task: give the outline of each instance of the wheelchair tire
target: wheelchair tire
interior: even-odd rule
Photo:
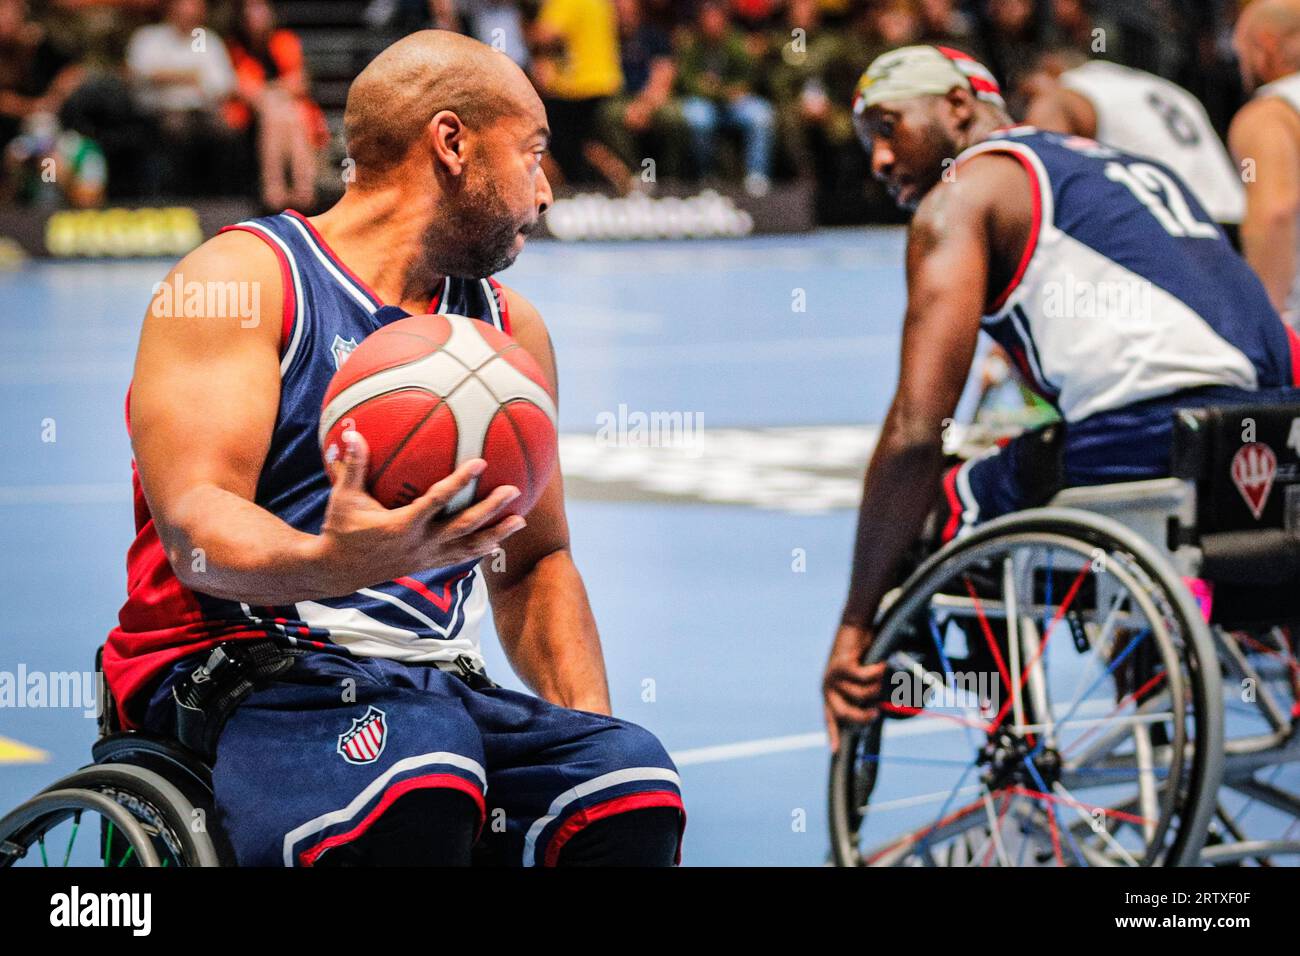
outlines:
[[[121,763],[107,763],[87,766],[55,783],[49,790],[90,790],[111,799],[130,813],[148,835],[158,857],[173,866],[194,867],[213,867],[222,865],[217,849],[207,830],[207,814],[197,808],[182,791],[161,775],[147,768]]]
[[[159,867],[161,862],[154,848],[154,838],[128,809],[112,798],[94,790],[74,788],[50,788],[22,804],[0,821],[0,867],[8,867],[26,857],[32,847],[40,845],[42,858],[48,866],[43,840],[47,832],[71,817],[78,826],[82,814],[87,810],[97,814],[105,824],[111,824],[114,830],[129,846],[138,866]],[[66,855],[62,865],[69,864]]]
[[[1051,820],[1051,831],[1057,864],[1065,865],[1059,837],[1067,837],[1078,861],[1091,866],[1105,858],[1117,841],[1110,831],[1112,811],[1116,818],[1129,818],[1129,823],[1116,825],[1116,832],[1125,824],[1148,838],[1148,845],[1134,855],[1119,847],[1114,855],[1129,865],[1195,865],[1215,806],[1215,796],[1222,776],[1223,758],[1223,723],[1220,670],[1211,634],[1185,586],[1168,561],[1144,540],[1111,519],[1088,512],[1043,507],[995,519],[933,554],[912,574],[878,617],[874,642],[864,658],[864,663],[887,661],[902,649],[905,658],[917,641],[918,619],[924,613],[937,645],[942,643],[936,619],[933,602],[955,586],[957,577],[965,570],[968,589],[972,573],[982,570],[977,562],[1001,553],[1004,571],[1003,584],[1012,579],[1012,548],[1039,549],[1052,554],[1058,546],[1081,568],[1077,579],[1082,580],[1087,569],[1089,549],[1096,549],[1123,562],[1110,567],[1116,579],[1137,582],[1142,596],[1130,598],[1130,607],[1140,603],[1145,612],[1139,618],[1129,612],[1128,617],[1149,622],[1121,655],[1116,653],[1125,624],[1113,626],[1107,659],[1090,638],[1077,648],[1082,657],[1085,649],[1104,665],[1105,676],[1116,676],[1115,669],[1135,645],[1158,643],[1142,635],[1158,632],[1159,658],[1147,674],[1163,674],[1161,693],[1170,701],[1168,714],[1150,715],[1150,730],[1146,729],[1148,715],[1135,713],[1130,719],[1133,738],[1148,736],[1167,728],[1154,726],[1163,719],[1173,736],[1164,741],[1163,751],[1169,764],[1161,767],[1163,778],[1142,769],[1141,754],[1131,757],[1134,779],[1139,782],[1139,797],[1110,812],[1102,809],[1103,853],[1092,847],[1082,853],[1066,827],[1057,827],[1056,813],[1077,828],[1081,824],[1068,815],[1071,809],[1082,818],[1085,810],[1097,809],[1075,799],[1064,786],[1052,793],[1053,784],[1044,785],[1042,777],[1036,777],[1038,784],[996,784],[1007,788],[996,792],[1005,797],[1001,815],[994,815],[992,784],[983,783],[983,795],[953,815],[946,814],[958,793],[970,793],[980,788],[964,785],[969,773],[982,760],[977,754],[990,751],[994,733],[1010,733],[1005,725],[1007,702],[996,721],[966,721],[966,741],[976,747],[977,757],[960,778],[933,823],[905,831],[903,839],[876,845],[876,852],[863,854],[859,830],[867,819],[871,797],[881,776],[880,763],[890,760],[921,763],[930,758],[884,754],[881,741],[888,725],[912,723],[926,708],[913,708],[912,717],[902,722],[882,717],[862,727],[846,727],[830,767],[829,810],[833,861],[840,866],[898,865],[919,860],[925,865],[975,865],[978,857],[987,862],[996,843],[1001,865],[1021,865],[1010,861],[999,839],[1008,802],[1013,803],[1030,789],[1038,795],[1022,797],[1031,804],[1031,811]],[[1153,803],[1139,805],[1143,783],[1150,787],[1151,779],[1165,779],[1159,798],[1159,825],[1143,814]],[[878,801],[892,810],[902,808],[905,814],[926,800],[943,800],[944,786],[937,791],[916,797]],[[1012,697],[1024,691],[1031,668],[1046,669],[1047,661],[1033,657],[1026,666]],[[988,826],[983,844],[973,850],[966,842],[969,838],[960,832],[984,827],[986,819]],[[1054,724],[1060,716],[1046,696],[1049,717],[1034,726],[1053,727],[1052,734],[1062,729]],[[975,607],[995,657],[997,641],[989,629],[989,623],[975,600]],[[1005,763],[1011,770],[1021,772],[1017,760],[1028,767],[1039,748],[1027,757],[1022,754]],[[1052,627],[1063,627],[1059,614],[1043,633],[1039,654],[1046,650]],[[951,839],[944,849],[948,857],[935,857],[931,842]],[[1005,653],[996,661],[1004,679],[996,687],[1006,687]],[[1041,566],[1025,560],[1030,574],[1041,573]],[[1143,700],[1135,689],[1130,696],[1140,709]],[[1116,770],[1087,769],[1084,773],[1120,773]],[[1011,823],[1025,827],[1022,810]],[[1122,603],[1118,597],[1108,612],[1113,616]],[[964,766],[965,758],[945,761],[952,766]],[[1030,593],[1026,606],[1035,605],[1035,592]],[[1182,666],[1168,667],[1175,655]],[[1045,740],[1048,730],[1037,731]],[[998,626],[1007,627],[1005,615]],[[1049,557],[1048,578],[1053,575]],[[1014,600],[1020,601],[1017,584]],[[1047,679],[1039,674],[1038,679],[1046,685]],[[1093,582],[1098,594],[1102,585]],[[1136,653],[1130,664],[1136,666]],[[1013,618],[1020,621],[1020,611]],[[950,666],[944,658],[945,670]]]

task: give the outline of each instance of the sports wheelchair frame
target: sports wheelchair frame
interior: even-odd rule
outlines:
[[[1293,635],[1300,635],[1300,405],[1222,406],[1176,413],[1172,478],[1065,490],[1046,506],[992,520],[930,555],[884,602],[866,663],[888,662],[882,718],[845,731],[831,765],[829,803],[833,858],[841,866],[1116,865],[1271,865],[1300,862],[1300,796],[1278,783],[1300,758],[1300,687]]]
[[[92,748],[93,762],[56,782],[0,820],[0,867],[16,865],[193,866],[216,866],[233,863],[233,855],[214,817],[211,768],[199,757],[172,740],[139,731],[124,731],[117,726],[115,704],[105,689],[99,719],[99,736]],[[84,818],[99,818],[93,844],[78,844]],[[96,671],[100,671],[101,650],[96,656]]]

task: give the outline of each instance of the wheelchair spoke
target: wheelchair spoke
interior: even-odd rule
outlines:
[[[1061,720],[1062,723],[1068,722],[1079,702],[1090,695],[1099,688],[1105,679],[1112,676],[1119,666],[1151,632],[1149,627],[1141,631],[1121,652],[1092,683],[1076,701]],[[1156,675],[1162,678],[1164,675]]]
[[[1038,786],[1051,822],[1054,846],[1058,859],[1059,865],[1064,866],[1063,855],[1060,848],[1055,811],[1050,795],[1046,792],[1047,786],[1040,772],[1031,758],[1026,757],[1024,761],[1025,765]],[[1086,860],[1067,827],[1064,831],[1074,853],[1080,862],[1086,864]]]
[[[1196,693],[1205,673],[1186,653],[1197,624],[1173,589],[1183,583],[1127,541],[1099,549],[1097,539],[1030,528],[950,546],[953,554],[901,589],[878,629],[876,657],[913,682],[920,706],[904,708],[902,696],[881,707],[888,716],[858,734],[852,775],[851,851],[836,848],[837,860],[864,865],[1057,866],[1144,866],[1190,858],[1186,836],[1195,802],[1206,792],[1193,757],[1207,729],[1204,694]],[[935,704],[937,693],[968,673],[979,675],[977,694],[946,697],[947,713]],[[833,827],[843,817],[832,797]],[[951,725],[937,735],[934,720]]]
[[[1018,610],[1014,579],[1013,557],[1009,556],[1002,561],[1002,585],[1006,610],[1007,641],[1010,673],[1019,673],[1021,652],[1019,636],[1020,615]],[[1019,684],[1013,685],[1007,680],[1012,697],[1013,731],[1018,734],[1024,733],[1024,709]]]
[[[1080,570],[1061,604],[1057,609],[1051,623],[1045,630],[1044,637],[1036,653],[1024,672],[1018,676],[1016,692],[1023,687],[1028,677],[1028,667],[1034,666],[1046,649],[1056,626],[1064,616],[1076,597],[1085,577],[1090,572],[1090,565],[1085,565]],[[992,730],[996,732],[1001,726],[1010,707],[1011,700],[1005,701],[994,721]]]
[[[965,586],[973,602],[979,624],[1004,686],[1008,694],[1012,693],[1012,681],[998,645],[973,584],[968,576],[964,576]]]
[[[74,816],[73,826],[69,838],[62,866],[67,867],[72,851],[73,845],[79,831],[80,823],[82,813],[79,809]]]

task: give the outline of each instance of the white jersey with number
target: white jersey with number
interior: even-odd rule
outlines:
[[[1280,99],[1300,114],[1300,73],[1295,73],[1258,88],[1255,98],[1272,97]],[[1295,328],[1300,321],[1300,268],[1297,268],[1284,310],[1284,318]],[[1300,261],[1300,249],[1296,249],[1296,256]]]
[[[1200,102],[1190,93],[1162,77],[1106,61],[1095,60],[1062,74],[1060,83],[1091,101],[1097,118],[1096,139],[1129,153],[1154,157],[1173,169],[1192,189],[1202,206],[1218,223],[1239,224],[1244,216],[1244,187],[1232,161]]]

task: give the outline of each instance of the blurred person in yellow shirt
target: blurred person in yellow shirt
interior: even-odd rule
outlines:
[[[602,109],[609,98],[623,90],[617,11],[613,0],[544,0],[530,31],[534,57],[534,80],[543,96],[552,133],[551,152],[566,181],[590,181],[593,170],[617,184],[627,181],[627,169],[609,148],[594,138]]]

